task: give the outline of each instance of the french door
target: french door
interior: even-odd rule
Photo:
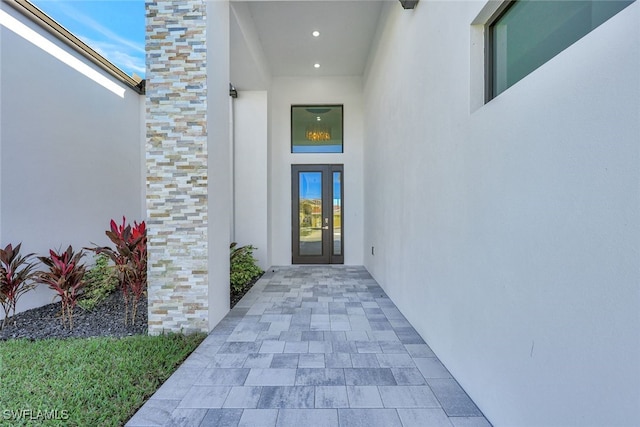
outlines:
[[[344,198],[343,183],[343,165],[292,165],[292,264],[342,264],[344,260],[343,202]]]

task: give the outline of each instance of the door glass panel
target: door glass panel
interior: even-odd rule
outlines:
[[[314,164],[316,165],[292,165],[292,206],[291,215],[292,225],[291,234],[292,264],[340,264],[344,262],[344,247],[343,210],[344,196],[343,181],[344,177],[342,165]]]
[[[299,254],[303,255],[322,256],[322,172],[299,172],[299,214],[300,218],[299,223]]]
[[[333,255],[342,255],[342,237],[341,239],[342,231],[342,195],[341,172],[334,172],[333,175]]]

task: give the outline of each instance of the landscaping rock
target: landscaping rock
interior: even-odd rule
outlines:
[[[0,331],[0,340],[22,338],[33,339],[84,337],[105,336],[119,337],[147,333],[147,297],[142,297],[139,302],[135,324],[124,326],[124,300],[121,292],[117,291],[108,297],[92,311],[86,311],[77,305],[74,310],[72,331],[64,328],[61,319],[61,304],[58,302],[16,314],[5,328]]]
[[[124,326],[124,300],[120,291],[116,291],[91,311],[87,311],[78,306],[74,310],[73,322],[74,326],[72,331],[63,327],[61,319],[61,304],[57,302],[22,312],[15,315],[4,329],[0,330],[0,340],[23,338],[34,340],[38,339],[105,336],[120,337],[147,333],[147,321],[148,317],[146,297],[141,298],[138,305],[136,322],[132,325]],[[238,292],[231,291],[230,297],[231,303],[231,309],[236,304],[261,276],[260,274]]]

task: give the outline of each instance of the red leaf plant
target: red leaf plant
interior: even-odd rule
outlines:
[[[125,302],[125,325],[127,325],[130,316],[131,324],[135,323],[138,303],[147,288],[147,239],[146,226],[144,221],[139,224],[134,221],[133,225],[127,224],[125,216],[120,226],[112,219],[110,223],[110,229],[105,232],[116,248],[102,247],[88,248],[98,254],[105,253],[114,263],[118,272],[119,281]]]
[[[34,271],[33,273],[34,264],[30,263],[29,259],[35,255],[31,253],[21,257],[20,253],[21,243],[14,248],[10,243],[4,249],[0,249],[0,304],[4,310],[5,316],[0,327],[0,329],[4,328],[15,312],[16,305],[20,296],[37,286],[37,282],[33,281]]]
[[[46,285],[57,293],[61,300],[62,310],[62,322],[64,327],[69,326],[69,329],[73,329],[73,311],[78,299],[81,290],[85,285],[84,276],[86,269],[85,265],[80,263],[81,258],[86,254],[81,250],[75,254],[71,245],[63,252],[58,253],[53,250],[49,250],[50,257],[37,257],[41,262],[49,268],[49,271],[41,271],[37,273],[36,278],[37,281]]]

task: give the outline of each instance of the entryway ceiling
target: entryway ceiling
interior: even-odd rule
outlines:
[[[238,90],[256,90],[267,89],[271,77],[288,76],[355,76],[363,74],[379,20],[384,0],[335,1],[263,1],[232,1],[230,29],[231,63],[231,80]],[[320,31],[318,38],[312,35],[312,31]],[[320,68],[314,68],[315,63],[320,64]]]

